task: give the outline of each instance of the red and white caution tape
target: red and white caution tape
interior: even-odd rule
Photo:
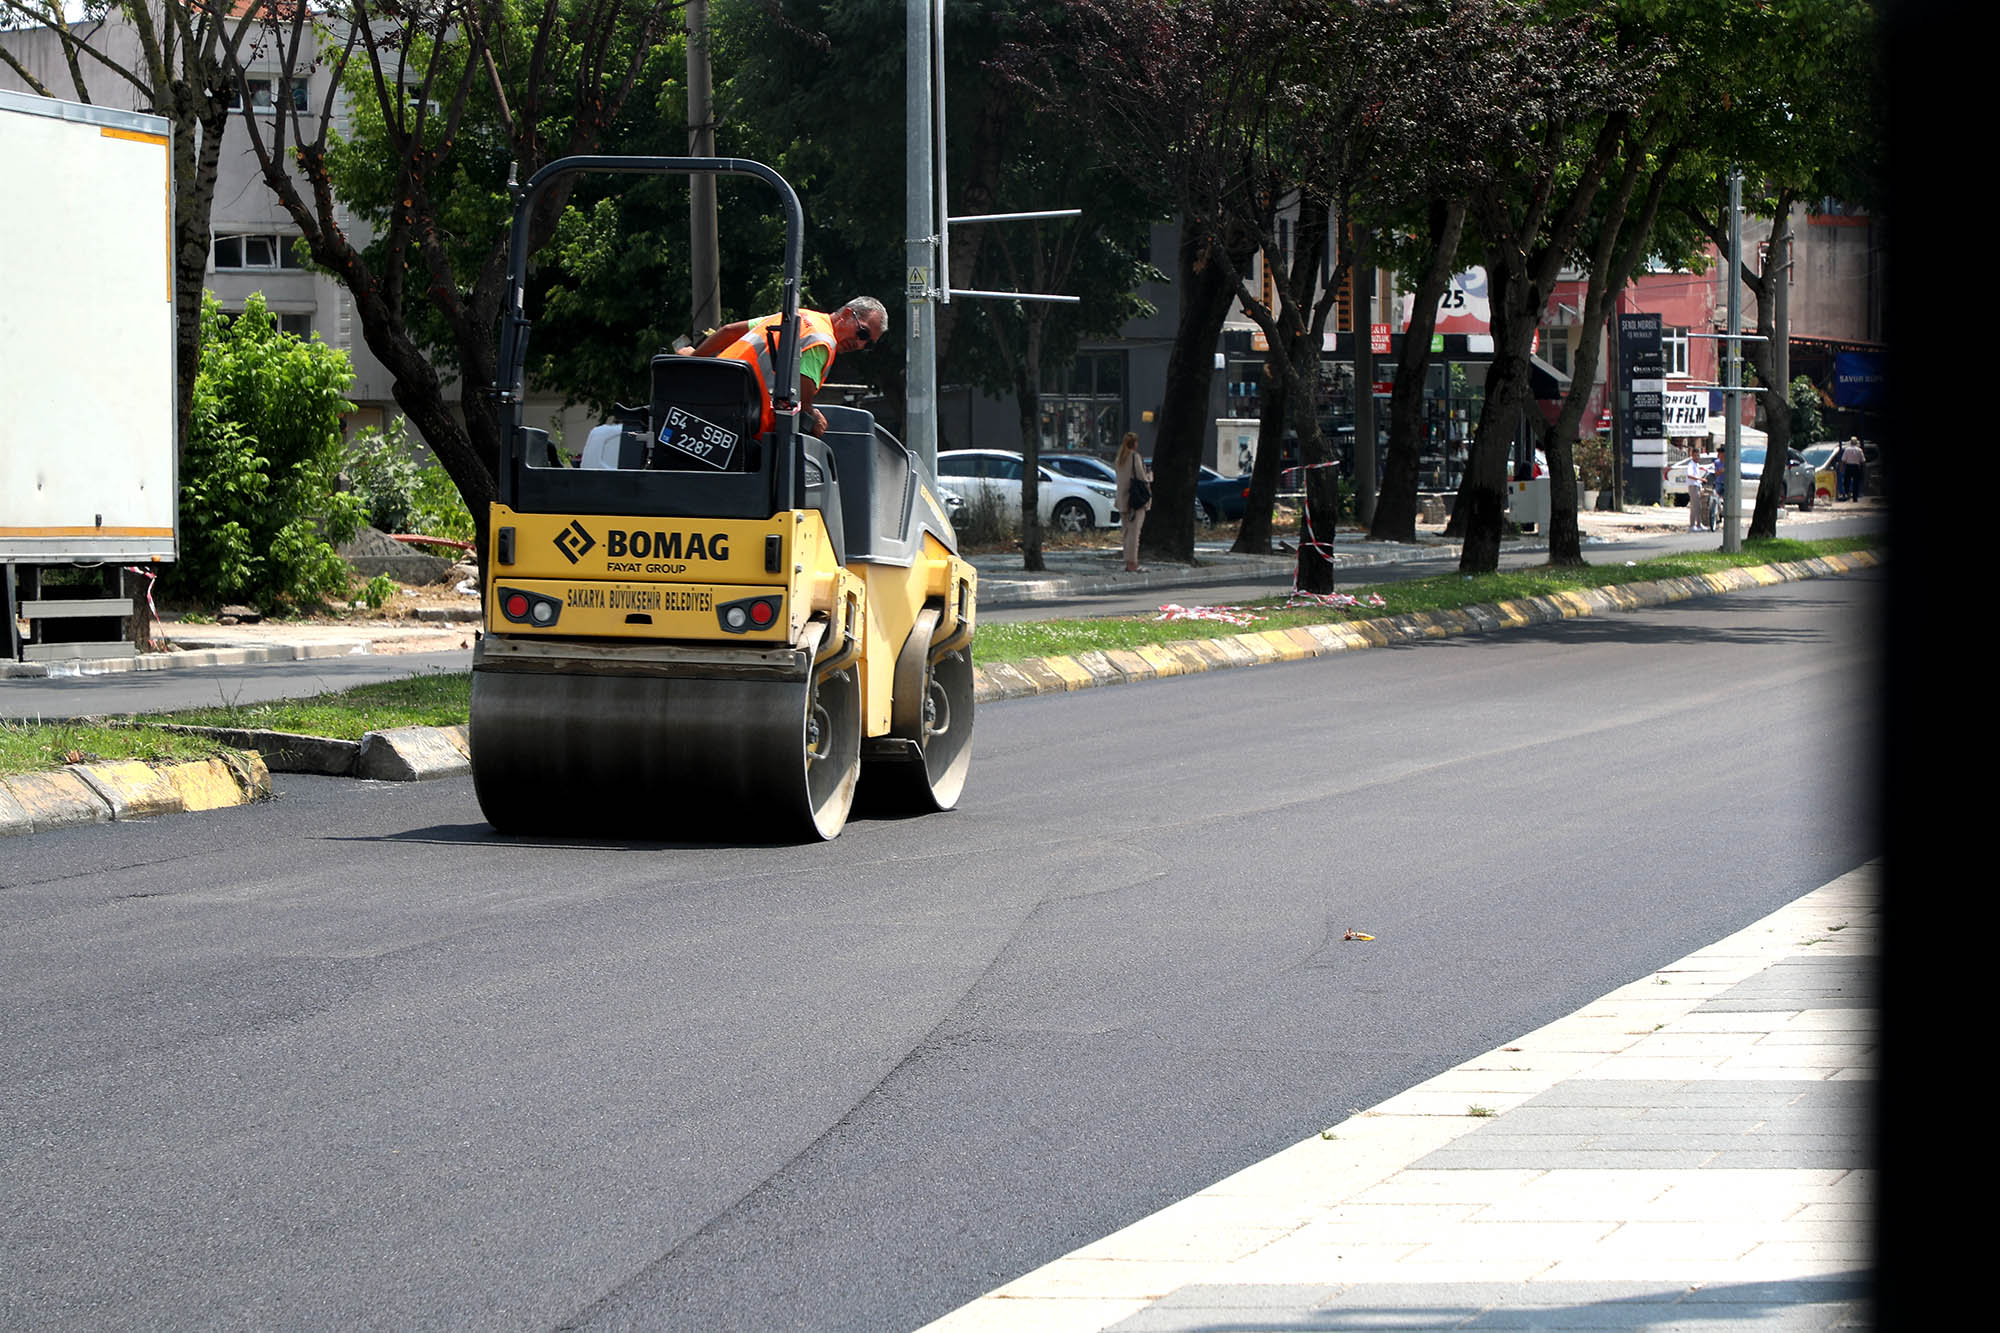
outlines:
[[[1172,603],[1162,605],[1155,621],[1179,621],[1183,620],[1212,621],[1237,625],[1249,625],[1264,619],[1239,607],[1209,606],[1186,607]]]
[[[1301,549],[1312,551],[1331,563],[1334,555],[1334,543],[1330,540],[1322,542],[1316,538],[1312,525],[1312,505],[1308,502],[1302,506],[1302,520]],[[1305,465],[1301,470],[1301,486],[1304,490],[1304,473],[1317,469],[1338,466],[1334,461],[1326,463]],[[1294,595],[1299,594],[1295,578]]]
[[[1383,607],[1387,604],[1379,594],[1371,593],[1364,598],[1358,598],[1354,595],[1338,592],[1323,594],[1312,593],[1295,589],[1286,602],[1287,608],[1309,605],[1335,609],[1349,609],[1363,607]]]
[[[153,599],[153,586],[157,576],[154,572],[142,567],[128,566],[123,568],[124,572],[129,572],[142,576],[147,580],[146,587],[146,598],[149,611],[157,620],[157,612]]]
[[[151,620],[157,623],[158,615],[153,598],[153,590],[157,575],[152,570],[135,566],[127,566],[122,569],[146,578],[146,600]],[[143,645],[149,652],[159,649],[159,641],[149,635],[147,643]]]

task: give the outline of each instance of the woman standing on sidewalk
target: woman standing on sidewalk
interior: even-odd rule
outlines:
[[[1123,437],[1116,460],[1117,496],[1122,516],[1124,567],[1127,572],[1141,572],[1138,557],[1140,533],[1146,511],[1150,504],[1151,472],[1138,452],[1136,433],[1128,431]]]

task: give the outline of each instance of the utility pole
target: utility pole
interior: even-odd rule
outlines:
[[[1080,299],[1070,295],[953,288],[949,281],[949,228],[957,224],[1078,218],[1079,208],[951,217],[945,207],[943,0],[906,0],[906,270],[907,332],[905,444],[935,466],[939,433],[936,374],[936,307],[955,297],[1074,304]]]
[[[1724,379],[1726,411],[1725,432],[1725,508],[1723,552],[1734,553],[1741,551],[1741,319],[1740,278],[1742,251],[1741,172],[1731,172],[1729,202],[1730,215],[1729,228],[1726,363]]]
[[[690,253],[692,288],[690,335],[696,342],[721,324],[719,264],[719,232],[716,175],[697,172],[690,177]],[[715,133],[707,17],[708,0],[687,0],[685,13],[688,94],[689,154],[696,157],[715,157]]]
[[[933,6],[942,0],[906,0],[906,298],[907,306],[905,443],[935,468],[938,434],[936,383],[936,259],[940,237],[933,188],[934,153]]]

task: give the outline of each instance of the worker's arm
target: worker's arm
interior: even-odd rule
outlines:
[[[750,327],[750,321],[736,321],[713,331],[698,345],[680,350],[679,355],[713,357],[742,337]]]
[[[799,402],[802,424],[807,432],[817,437],[823,437],[825,429],[824,416],[813,406],[818,390],[830,364],[830,355],[826,348],[817,346],[807,349],[801,358],[801,370],[799,378]]]

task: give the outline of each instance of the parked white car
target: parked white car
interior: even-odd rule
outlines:
[[[1042,524],[1059,531],[1080,532],[1095,527],[1113,527],[1119,524],[1115,485],[1057,475],[1045,467],[1039,468],[1038,509]],[[938,454],[937,470],[940,481],[969,498],[977,489],[989,492],[997,503],[1019,512],[1025,463],[1021,455],[1010,450],[949,450]]]

